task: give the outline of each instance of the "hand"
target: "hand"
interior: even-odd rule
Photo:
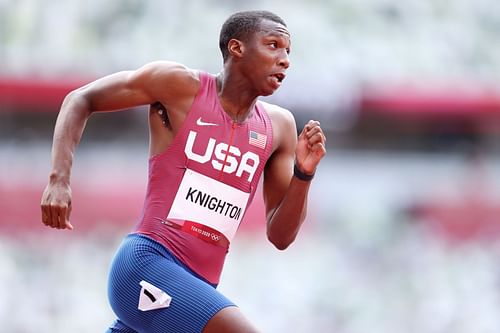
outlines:
[[[309,174],[314,174],[316,168],[320,161],[326,153],[325,142],[326,144],[326,138],[322,131],[319,121],[310,120],[304,127],[298,138],[295,154],[297,167],[304,173]]]
[[[68,229],[73,230],[73,227],[69,220],[69,218],[71,211],[71,187],[67,184],[62,184],[58,183],[54,184],[50,182],[45,189],[41,200],[42,222],[47,226],[59,229]]]

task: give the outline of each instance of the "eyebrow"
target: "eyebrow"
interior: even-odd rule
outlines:
[[[283,30],[284,31],[268,31],[265,35],[266,37],[270,37],[287,38],[289,41],[290,39],[290,35],[287,31]]]
[[[279,29],[269,31],[269,35],[276,36],[281,36],[286,35],[284,36],[290,37],[290,34],[288,30],[281,28],[277,28]]]

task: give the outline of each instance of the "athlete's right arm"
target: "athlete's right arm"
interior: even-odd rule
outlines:
[[[52,154],[52,167],[48,184],[45,189],[41,200],[42,220],[44,224],[53,228],[64,229],[74,229],[69,220],[71,208],[71,198],[70,177],[74,151],[80,140],[88,118],[95,111],[113,111],[153,103],[159,101],[166,106],[175,105],[196,92],[196,84],[193,80],[192,72],[180,64],[169,62],[155,62],[146,65],[137,70],[119,72],[99,79],[73,91],[65,97],[56,121],[53,139]]]

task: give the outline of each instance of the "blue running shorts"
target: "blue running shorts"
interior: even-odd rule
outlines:
[[[138,234],[130,234],[124,239],[115,256],[111,265],[108,284],[108,297],[111,306],[118,318],[106,332],[111,333],[132,333],[136,332],[145,333],[190,333],[201,332],[207,323],[217,312],[226,307],[235,305],[218,291],[215,286],[208,283],[187,267],[175,257],[162,245],[146,236]],[[139,303],[147,307],[146,311],[139,310]],[[163,307],[155,309],[155,304],[162,303]]]

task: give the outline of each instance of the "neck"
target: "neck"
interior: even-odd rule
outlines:
[[[238,77],[234,75],[231,75],[229,71],[222,70],[216,77],[218,94],[220,102],[225,112],[236,122],[241,122],[246,119],[253,109],[257,100],[258,94],[254,93],[246,80],[242,76]]]

